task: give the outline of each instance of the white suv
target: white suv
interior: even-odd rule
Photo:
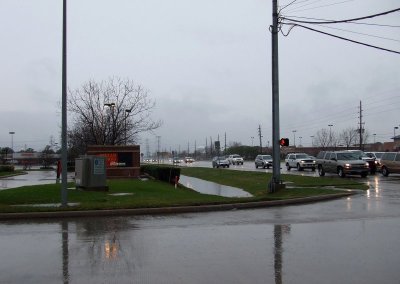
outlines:
[[[239,164],[243,165],[243,161],[244,162],[242,157],[241,156],[237,154],[232,154],[234,155],[229,155],[227,159],[228,159],[230,165],[231,164],[235,165],[235,164],[239,165]]]
[[[302,171],[306,168],[310,168],[313,172],[314,170],[315,172],[316,166],[315,158],[311,157],[307,154],[303,153],[291,153],[293,154],[288,154],[285,160],[286,167],[289,172],[291,168],[297,168],[298,171]]]

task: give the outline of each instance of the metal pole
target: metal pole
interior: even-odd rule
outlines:
[[[8,133],[11,135],[11,151],[12,149],[11,158],[11,164],[13,163],[14,159],[14,150],[13,141],[13,137],[15,133],[16,132],[12,131]]]
[[[272,130],[272,136],[273,158],[273,172],[272,179],[270,183],[270,191],[274,192],[279,189],[280,179],[280,148],[279,141],[280,137],[279,108],[279,89],[278,48],[278,9],[277,0],[272,0],[272,14],[273,22],[271,27],[272,39],[272,117],[272,123],[273,121]]]
[[[125,134],[125,140],[124,138],[125,142],[125,145],[127,145],[127,120],[126,122],[127,118],[127,112],[125,112],[125,132],[124,130]]]
[[[63,0],[63,24],[62,47],[62,133],[61,137],[62,143],[62,149],[61,153],[62,159],[62,171],[61,194],[61,204],[63,207],[67,206],[67,0]]]
[[[293,132],[294,140],[294,147],[296,147],[296,138],[295,133],[298,131],[296,130],[291,131]]]

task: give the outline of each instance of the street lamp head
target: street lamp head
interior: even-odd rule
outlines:
[[[104,106],[113,107],[115,107],[115,103],[104,103]]]
[[[131,113],[131,110],[129,109],[125,109],[126,114],[127,113]]]
[[[12,135],[16,133],[14,131],[10,131],[10,132],[8,133]]]

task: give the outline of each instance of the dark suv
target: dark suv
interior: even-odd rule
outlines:
[[[326,172],[338,174],[341,177],[345,177],[346,174],[359,174],[363,177],[367,176],[369,172],[369,164],[365,161],[360,158],[359,154],[353,152],[347,151],[321,151],[317,157],[316,163],[318,170],[319,176],[324,176]]]

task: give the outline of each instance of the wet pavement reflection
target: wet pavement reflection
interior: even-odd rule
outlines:
[[[346,198],[309,204],[248,210],[152,216],[131,216],[53,220],[0,221],[0,283],[219,283],[399,283],[400,273],[398,266],[400,256],[400,175],[394,175],[387,178],[377,175],[364,180],[371,186],[368,191]]]

